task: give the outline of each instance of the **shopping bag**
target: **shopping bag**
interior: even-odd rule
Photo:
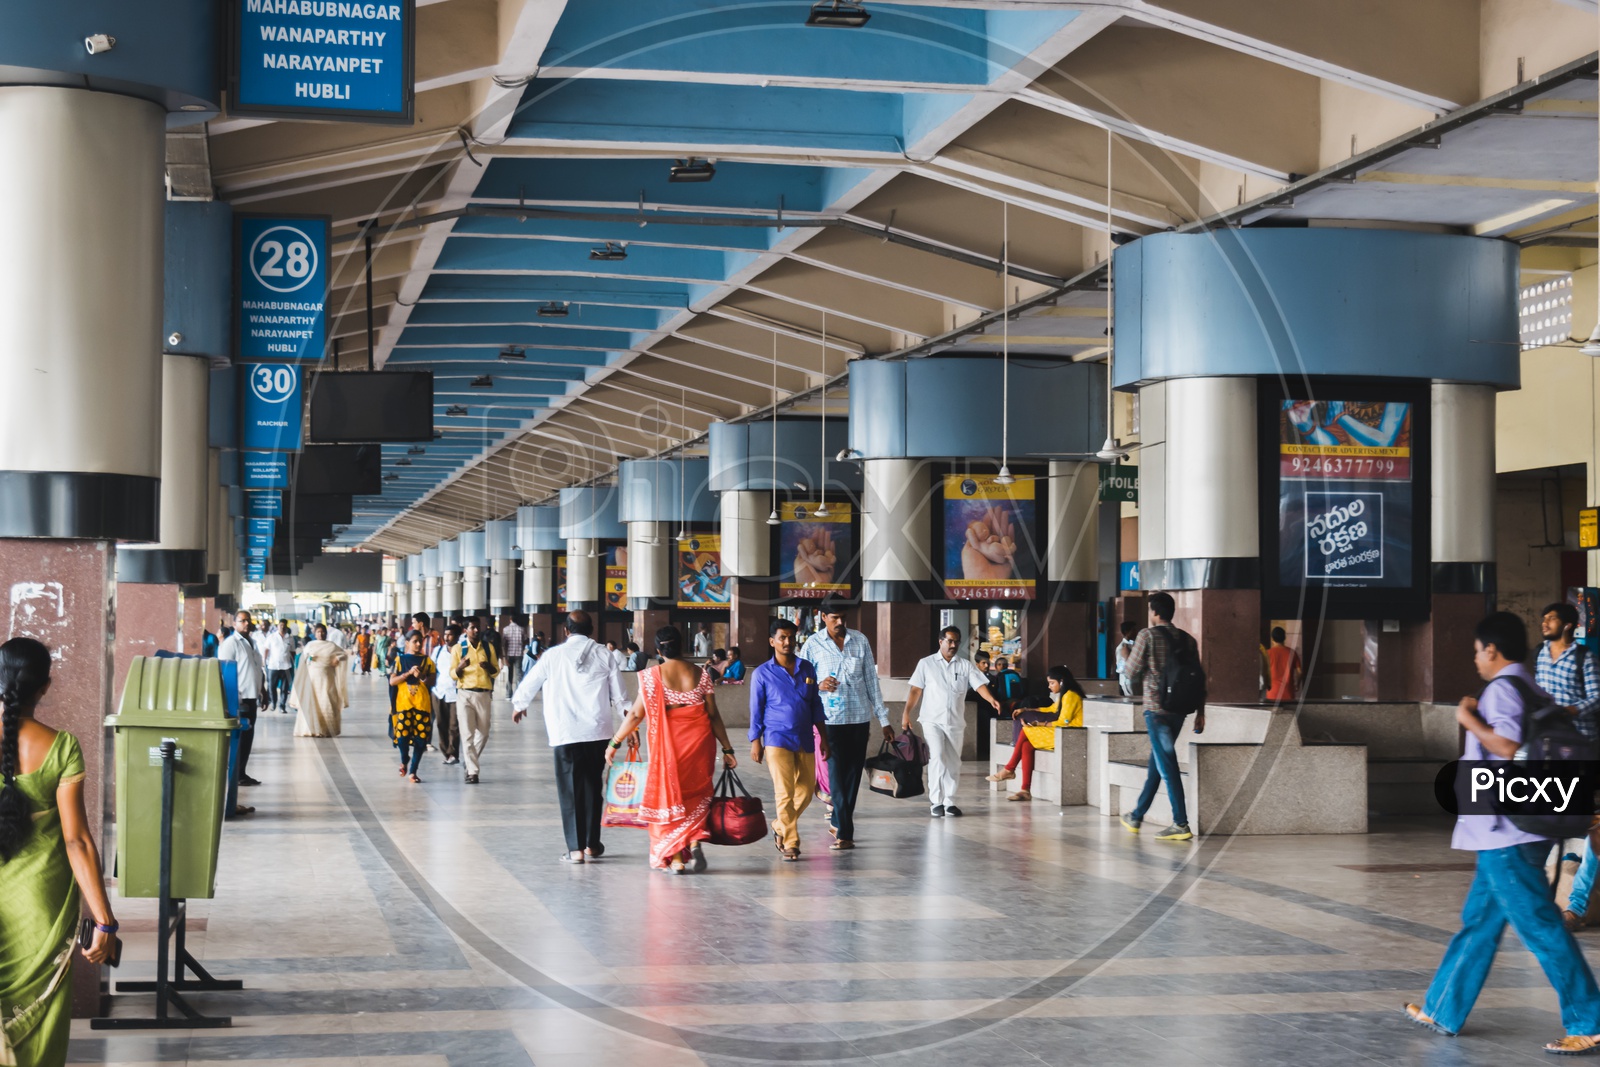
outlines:
[[[606,780],[602,816],[602,826],[643,828],[647,826],[640,813],[649,765],[647,761],[641,758],[640,746],[636,736],[628,744],[627,758],[614,761],[609,769]]]
[[[929,748],[926,742],[908,727],[904,729],[891,744],[894,752],[904,760],[914,763],[918,766],[925,766],[930,760]]]
[[[707,828],[712,843],[722,845],[745,845],[765,839],[768,829],[761,800],[749,794],[734,771],[725,768],[718,782],[707,819]]]
[[[869,790],[896,798],[908,798],[924,794],[921,765],[913,760],[904,759],[889,742],[884,741],[877,756],[869,758],[866,762]]]

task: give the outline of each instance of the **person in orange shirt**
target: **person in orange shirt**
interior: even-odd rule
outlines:
[[[1279,625],[1271,630],[1271,646],[1267,653],[1269,672],[1269,683],[1265,700],[1275,703],[1291,702],[1297,699],[1303,679],[1303,669],[1298,653],[1286,645],[1286,630]]]

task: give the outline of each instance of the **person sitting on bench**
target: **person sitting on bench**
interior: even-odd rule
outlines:
[[[1012,756],[1004,769],[988,776],[989,782],[1002,782],[1016,777],[1015,770],[1021,764],[1021,789],[1006,798],[1010,801],[1028,801],[1032,799],[1030,790],[1035,751],[1053,751],[1055,747],[1055,732],[1058,727],[1082,727],[1084,690],[1065,665],[1057,665],[1047,671],[1047,682],[1053,701],[1049,707],[1034,709],[1017,709],[1012,715],[1018,722]]]

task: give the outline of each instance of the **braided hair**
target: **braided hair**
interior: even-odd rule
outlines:
[[[15,781],[20,769],[19,738],[22,719],[31,713],[43,689],[50,681],[50,653],[42,643],[30,638],[18,636],[0,645],[0,727],[0,862],[8,861],[20,850],[32,831],[32,813],[29,801]]]

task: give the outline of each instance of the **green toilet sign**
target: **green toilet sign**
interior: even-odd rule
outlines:
[[[1103,502],[1123,502],[1138,503],[1139,471],[1138,466],[1117,464],[1101,466],[1099,470],[1099,499]]]

